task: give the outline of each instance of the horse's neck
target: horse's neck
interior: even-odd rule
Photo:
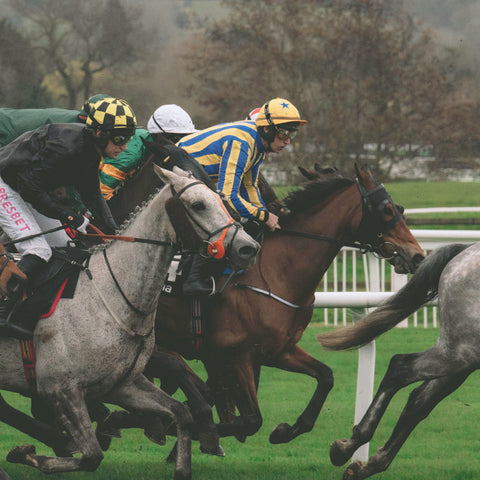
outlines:
[[[115,241],[105,251],[110,267],[122,290],[129,299],[139,310],[148,311],[159,296],[161,286],[165,278],[169,264],[174,252],[173,246]],[[134,218],[121,236],[144,238],[171,243],[175,236],[164,207],[165,201],[169,194],[168,190],[164,188],[161,192],[157,194],[139,214]],[[112,276],[109,272],[102,250],[93,255],[90,263],[93,275],[102,276],[112,303],[121,295]],[[124,300],[119,300],[121,305],[125,304]]]
[[[310,296],[316,289],[320,281],[336,256],[341,248],[341,242],[351,241],[362,217],[361,199],[356,186],[352,186],[330,197],[310,213],[301,215],[293,220],[285,229],[328,237],[339,242],[324,240],[277,234],[271,236],[266,240],[262,253],[262,262],[269,266],[269,277],[278,279],[283,283],[288,282],[290,291],[300,297]]]
[[[124,186],[118,190],[117,194],[109,201],[109,206],[113,216],[117,223],[121,223],[125,221],[133,210],[163,185],[160,179],[153,173],[152,166],[152,155],[134,176],[126,182]]]

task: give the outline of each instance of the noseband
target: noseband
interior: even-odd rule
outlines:
[[[382,258],[390,260],[399,254],[395,249],[389,257],[381,252],[387,247],[395,247],[392,243],[384,240],[383,234],[391,230],[403,217],[399,210],[400,207],[395,204],[387,192],[383,184],[377,185],[373,190],[367,191],[356,177],[356,183],[362,199],[362,219],[357,231],[360,241],[371,246],[368,250]],[[383,217],[384,208],[387,204],[391,204],[393,208],[394,212],[393,218],[387,221]],[[376,236],[373,241],[371,239],[372,235],[371,231],[376,232]]]
[[[238,222],[235,222],[221,202],[219,202],[227,215],[229,219],[228,223],[214,231],[210,232],[201,225],[188,211],[180,200],[182,194],[191,187],[198,185],[203,185],[207,188],[202,182],[196,181],[184,187],[177,193],[172,186],[170,187],[172,192],[172,199],[179,204],[182,208],[175,208],[176,212],[180,212],[180,220],[174,218],[178,215],[170,215],[171,208],[166,210],[174,227],[180,222],[189,224],[191,232],[189,243],[191,243],[192,233],[197,240],[191,247],[192,250],[199,251],[200,255],[207,257],[212,257],[216,259],[221,259],[229,256],[230,250],[234,240],[241,226]],[[229,244],[226,249],[224,244],[228,229],[233,227],[235,230],[233,236]],[[202,231],[208,235],[207,240],[201,240],[193,228],[192,223],[198,227]],[[213,239],[218,236],[216,240]]]

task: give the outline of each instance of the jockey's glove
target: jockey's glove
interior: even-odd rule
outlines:
[[[73,214],[68,217],[66,222],[68,226],[72,229],[82,233],[86,233],[86,229],[90,221],[86,216],[77,214]]]

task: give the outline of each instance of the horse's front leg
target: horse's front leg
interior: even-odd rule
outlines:
[[[173,398],[152,383],[145,376],[141,375],[133,380],[119,387],[110,393],[108,400],[134,413],[150,416],[167,416],[175,422],[177,431],[177,455],[174,480],[187,480],[191,479],[191,444],[193,420],[188,407]]]
[[[160,378],[162,390],[171,395],[180,387],[187,399],[188,405],[194,419],[194,438],[199,439],[201,452],[215,455],[224,456],[223,450],[219,444],[219,437],[214,422],[212,409],[208,401],[213,401],[211,393],[207,385],[197,376],[177,353],[158,349],[153,352],[143,373],[148,377]],[[155,431],[151,428],[147,428],[145,434],[150,438],[155,436]]]
[[[428,416],[436,405],[447,396],[458,388],[465,380],[472,371],[460,371],[453,375],[426,381],[411,392],[407,403],[390,437],[384,446],[368,459],[368,462],[364,463],[358,461],[348,466],[342,478],[345,480],[363,480],[375,474],[385,471],[389,467],[402,446],[405,442],[410,434],[419,423]]]
[[[54,473],[80,471],[93,471],[97,469],[103,458],[103,454],[94,432],[85,401],[83,390],[78,387],[50,392],[46,397],[46,401],[51,405],[58,423],[69,433],[78,449],[82,453],[82,457],[50,457],[37,455],[33,445],[25,445],[14,449],[7,455],[7,460],[13,463],[19,463],[35,467],[44,473]]]
[[[221,422],[216,426],[220,437],[234,436],[240,441],[245,441],[246,437],[254,434],[262,427],[263,420],[258,404],[256,380],[258,376],[258,369],[255,369],[249,354],[235,356],[235,360],[211,363],[205,363],[209,377],[208,381],[214,393],[216,406]],[[235,416],[235,407],[239,412],[240,416]]]
[[[272,432],[270,436],[270,442],[275,444],[288,442],[302,434],[311,431],[328,394],[333,387],[333,374],[331,369],[311,356],[295,344],[294,347],[284,352],[278,357],[270,361],[266,365],[297,373],[302,373],[311,376],[317,380],[317,386],[313,395],[307,406],[293,426],[286,423],[279,424]]]

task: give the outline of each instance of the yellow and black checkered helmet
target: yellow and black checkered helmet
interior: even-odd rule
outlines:
[[[100,130],[104,132],[115,131],[121,130],[129,135],[133,135],[137,124],[135,115],[133,111],[126,101],[118,98],[109,97],[100,100],[91,107],[86,123],[87,125],[92,127],[96,130]]]
[[[261,108],[255,121],[257,126],[257,127],[275,125],[279,125],[293,122],[302,125],[306,123],[306,120],[302,120],[298,110],[292,103],[285,99],[281,98],[275,98],[265,103]]]

